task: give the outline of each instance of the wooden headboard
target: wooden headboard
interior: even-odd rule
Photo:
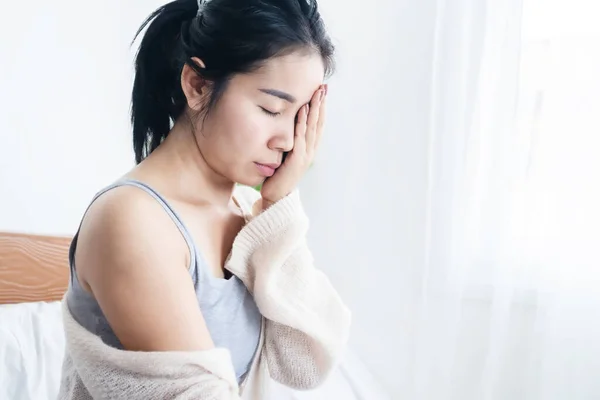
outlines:
[[[67,288],[69,276],[68,251],[71,239],[67,237],[32,235],[0,232],[0,304],[9,304],[39,301],[55,301],[61,299]]]

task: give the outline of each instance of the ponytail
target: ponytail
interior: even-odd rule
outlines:
[[[175,0],[157,9],[144,21],[134,37],[134,41],[145,27],[149,26],[140,44],[135,60],[135,77],[132,91],[131,120],[133,127],[133,144],[136,163],[140,163],[148,155],[165,139],[171,128],[171,122],[176,120],[185,109],[185,98],[179,81],[183,63],[179,62],[181,45],[181,35],[198,13],[198,4],[196,0]]]

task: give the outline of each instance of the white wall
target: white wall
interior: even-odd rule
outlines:
[[[131,166],[130,138],[127,117],[130,68],[128,64],[128,44],[134,26],[132,22],[120,23],[133,12],[120,15],[117,1],[93,3],[93,7],[84,2],[58,0],[52,1],[15,2],[7,12],[0,13],[0,89],[0,118],[2,122],[0,146],[0,229],[42,233],[72,233],[87,203],[98,188],[119,176]]]
[[[434,0],[396,1],[321,0],[321,7],[338,48],[338,72],[331,82],[327,131],[318,160],[302,185],[305,204],[312,219],[310,241],[318,263],[326,270],[353,310],[355,319],[350,345],[396,399],[407,388],[411,368],[410,349],[400,343],[411,343],[414,314],[407,306],[419,288],[409,287],[410,277],[419,272],[424,252],[424,212],[431,47],[434,21]],[[108,1],[91,3],[68,0],[36,1],[12,3],[9,12],[0,13],[0,136],[0,230],[72,235],[87,204],[94,192],[126,171],[133,164],[128,116],[132,53],[128,45],[140,21],[162,1]]]

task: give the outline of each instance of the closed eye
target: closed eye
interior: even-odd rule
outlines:
[[[266,109],[260,106],[259,106],[262,110],[263,112],[272,117],[276,117],[277,116],[281,114],[278,112],[273,112]]]

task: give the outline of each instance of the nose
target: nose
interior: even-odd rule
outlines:
[[[280,127],[276,133],[272,137],[270,141],[269,146],[271,149],[276,150],[283,152],[288,152],[292,150],[294,145],[295,125],[294,123],[291,127]]]

